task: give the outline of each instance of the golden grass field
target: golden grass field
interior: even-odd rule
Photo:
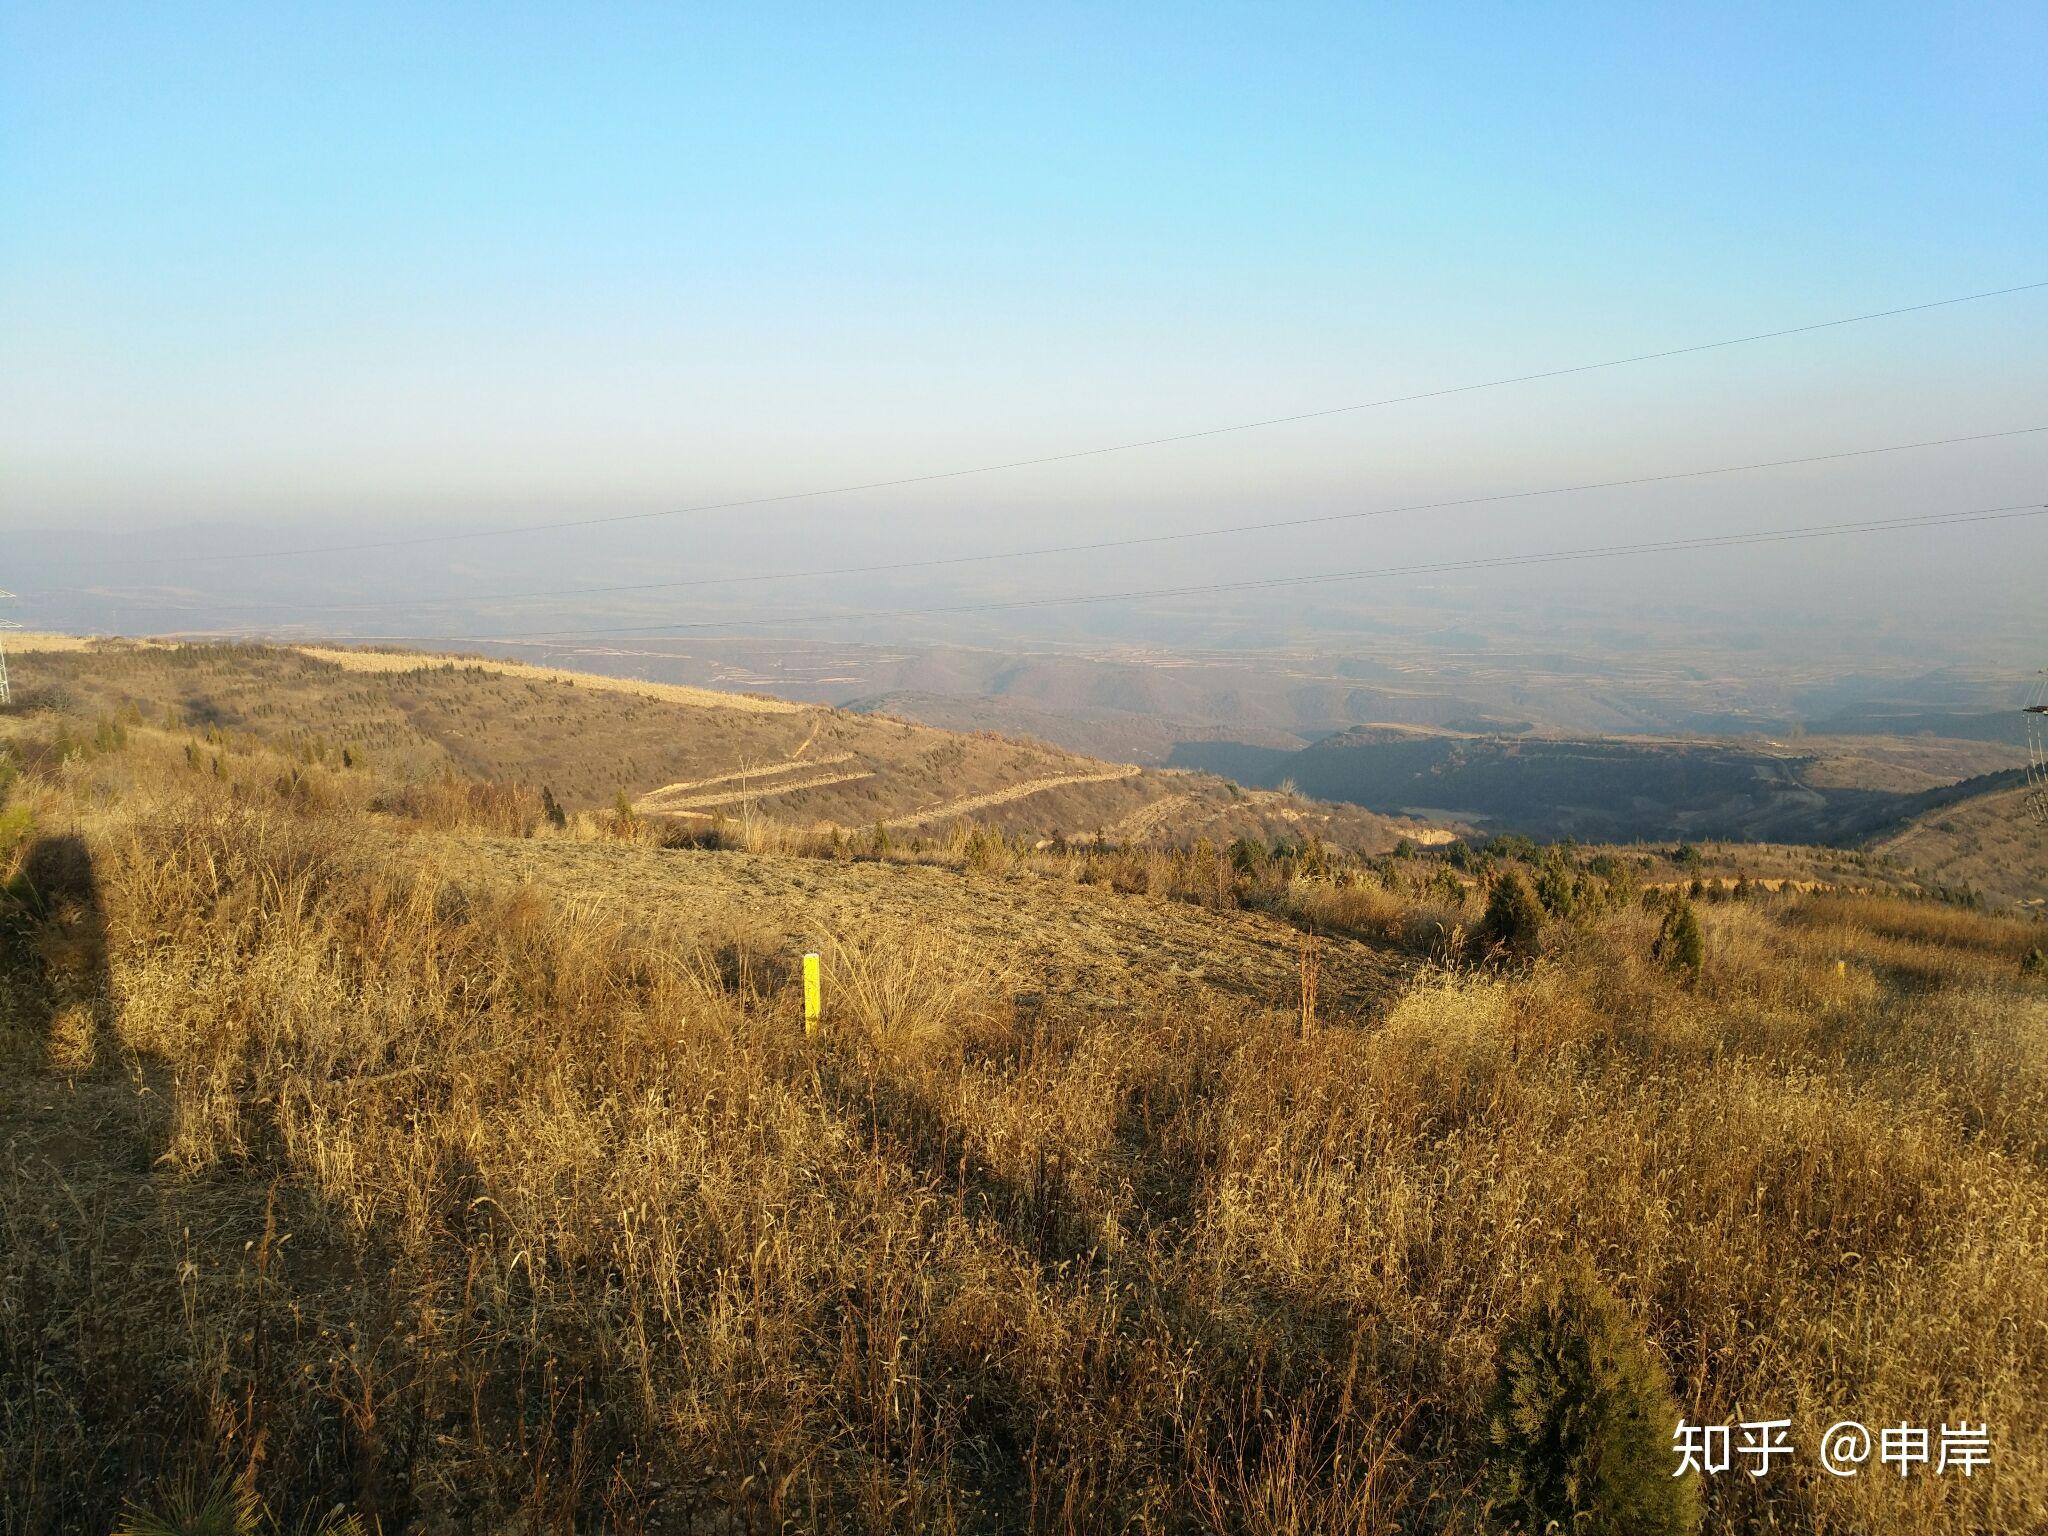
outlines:
[[[580,811],[551,826],[533,789],[342,762],[336,748],[42,710],[4,718],[9,770],[0,1139],[0,1531],[129,1529],[219,1479],[288,1527],[343,1512],[390,1530],[1471,1532],[1510,1528],[1489,1501],[1487,1405],[1506,1333],[1551,1275],[1590,1264],[1695,1420],[1792,1417],[1802,1454],[1760,1483],[1736,1472],[1705,1486],[1706,1530],[1953,1534],[2048,1529],[2048,990],[2025,969],[2041,926],[1889,895],[1783,895],[1701,903],[1706,959],[1696,980],[1659,964],[1631,865],[1587,863],[1532,968],[1467,961],[1481,890],[1433,857],[1359,862],[1305,846],[1038,848],[972,825],[928,839],[796,829],[753,815],[691,840],[631,812]],[[1996,1461],[1976,1477],[1824,1476],[1810,1438],[1835,1419],[1988,1422]],[[823,1031],[805,1038],[794,979],[804,948],[826,955]]]

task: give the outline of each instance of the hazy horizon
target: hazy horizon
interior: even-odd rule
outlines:
[[[867,565],[1337,514],[2048,425],[2048,289],[1594,373],[965,478],[676,517],[648,513],[1032,458],[1606,360],[2040,280],[2048,233],[2048,112],[2035,77],[2048,23],[2034,7],[1791,17],[1761,6],[1700,17],[1484,12],[1485,27],[1324,7],[969,16],[941,8],[857,20],[803,9],[537,18],[375,9],[341,20],[249,9],[8,11],[0,76],[0,512],[23,622],[72,627],[456,638],[730,622],[835,636],[1035,645],[1063,635],[1178,644],[1283,644],[1403,631],[1418,608],[1462,624],[1590,623],[1650,610],[1718,645],[1735,626],[1794,660],[1805,646],[2025,664],[2048,547],[2043,519],[1117,607],[990,608],[1042,596],[1241,581],[2041,502],[2048,434],[1689,481],[1008,562],[513,603],[501,594]],[[248,559],[249,554],[615,516],[643,520],[330,556]],[[812,623],[818,612],[951,606],[970,613]]]

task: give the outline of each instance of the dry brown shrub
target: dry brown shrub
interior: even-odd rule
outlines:
[[[1942,902],[1901,896],[1841,894],[1818,892],[1794,900],[1785,916],[1789,926],[1853,932],[1885,939],[2007,956],[2016,960],[2040,940],[2040,921],[1982,912]]]
[[[831,945],[826,986],[833,1018],[851,1023],[865,1038],[884,1050],[917,1052],[956,1036],[968,1022],[1007,1013],[1016,982],[1010,973],[988,955],[966,954],[921,932],[880,942],[844,941]]]
[[[1296,879],[1287,886],[1280,908],[1290,918],[1320,932],[1333,932],[1385,940],[1426,955],[1445,956],[1454,934],[1469,920],[1465,910],[1442,900],[1407,896],[1367,880],[1341,884],[1325,879]]]
[[[449,775],[407,783],[379,797],[373,808],[437,831],[474,831],[497,836],[529,838],[548,821],[539,792],[527,786],[486,782]]]

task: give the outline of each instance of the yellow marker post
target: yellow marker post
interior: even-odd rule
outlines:
[[[816,953],[806,953],[802,960],[804,1003],[804,1028],[807,1036],[815,1035],[818,1030],[821,1011],[820,956]]]

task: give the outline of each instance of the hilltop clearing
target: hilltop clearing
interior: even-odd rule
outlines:
[[[1022,995],[1060,998],[1063,1007],[1129,1013],[1174,988],[1196,988],[1282,1009],[1293,1005],[1298,987],[1299,931],[1276,917],[1249,911],[1207,909],[1178,901],[1048,878],[1027,868],[969,874],[955,867],[746,854],[744,850],[684,853],[604,842],[451,838],[433,851],[438,866],[453,874],[528,885],[590,911],[711,914],[751,934],[761,952],[783,956],[849,942],[908,950],[935,945],[942,953],[972,957],[970,975],[994,968]],[[1348,1016],[1368,1017],[1387,1004],[1415,963],[1356,939],[1333,937],[1321,950],[1322,998]]]

